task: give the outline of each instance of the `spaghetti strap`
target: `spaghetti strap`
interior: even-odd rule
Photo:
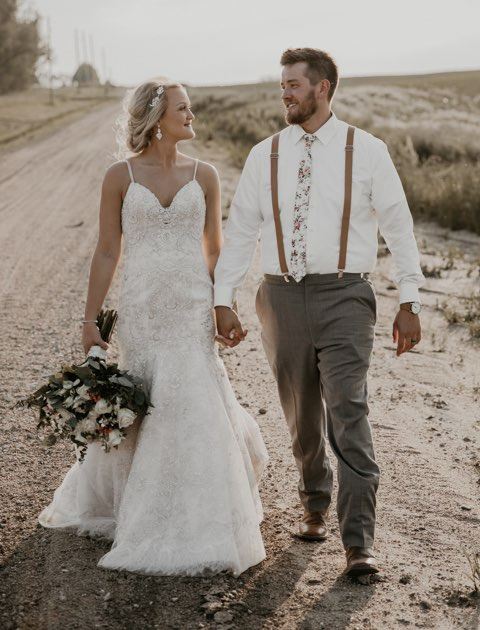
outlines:
[[[194,171],[193,178],[195,181],[196,177],[197,169],[199,160],[197,158],[195,161],[195,166]]]
[[[127,165],[130,177],[131,182],[134,183],[133,173],[132,170],[131,165],[128,159],[126,159],[124,160]]]

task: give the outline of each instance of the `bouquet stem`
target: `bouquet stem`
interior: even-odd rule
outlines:
[[[101,309],[97,317],[97,324],[102,340],[109,343],[118,317],[117,311],[111,309],[107,310]],[[86,357],[93,357],[106,360],[107,354],[106,350],[97,345],[93,345],[89,350]]]
[[[97,325],[99,329],[102,338],[105,342],[109,343],[118,317],[117,311],[111,309],[107,310],[101,309],[97,317]]]

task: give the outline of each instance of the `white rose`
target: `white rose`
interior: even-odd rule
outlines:
[[[77,424],[76,430],[86,433],[95,433],[97,428],[96,418],[89,415]]]
[[[123,407],[118,410],[117,419],[120,428],[125,428],[131,425],[136,418],[136,414],[131,410]]]
[[[113,408],[114,412],[118,414],[118,412],[121,407],[121,398],[118,396],[115,397],[115,402],[113,406]]]
[[[122,434],[121,433],[118,429],[113,429],[108,435],[108,445],[111,446],[115,446],[119,445],[123,438]]]
[[[102,415],[108,413],[112,411],[112,407],[106,400],[102,398],[97,401],[95,405],[94,410],[97,415]]]
[[[88,400],[90,399],[89,392],[89,388],[85,385],[83,385],[77,389],[77,394],[84,400]]]

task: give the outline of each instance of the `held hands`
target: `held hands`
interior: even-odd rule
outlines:
[[[404,310],[400,309],[397,314],[393,324],[393,328],[392,332],[393,342],[397,344],[396,356],[400,356],[403,353],[410,350],[421,341],[421,326],[419,316]],[[248,330],[243,328],[241,323],[235,311],[229,307],[223,306],[215,307],[217,331],[218,333],[215,338],[222,346],[235,347],[247,337]]]
[[[93,345],[97,345],[106,350],[109,348],[109,344],[102,339],[100,333],[99,329],[95,323],[84,323],[82,331],[82,342],[85,353],[86,356]]]
[[[393,324],[393,328],[392,332],[393,342],[398,344],[397,345],[396,355],[399,356],[403,353],[409,351],[421,341],[421,328],[419,316],[404,310],[400,309],[397,314]],[[416,340],[416,343],[412,342],[412,340]]]
[[[223,306],[217,306],[215,308],[217,331],[218,333],[215,338],[223,347],[235,347],[247,337],[248,330],[244,330],[240,321],[235,311],[229,307]]]

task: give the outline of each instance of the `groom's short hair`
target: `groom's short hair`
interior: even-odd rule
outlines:
[[[338,84],[338,69],[336,64],[332,57],[326,52],[319,49],[306,47],[302,48],[289,48],[283,52],[280,62],[282,66],[291,65],[304,61],[307,65],[307,70],[305,74],[312,85],[316,85],[320,80],[327,79],[330,83],[330,87],[328,95],[329,102],[332,99]]]

